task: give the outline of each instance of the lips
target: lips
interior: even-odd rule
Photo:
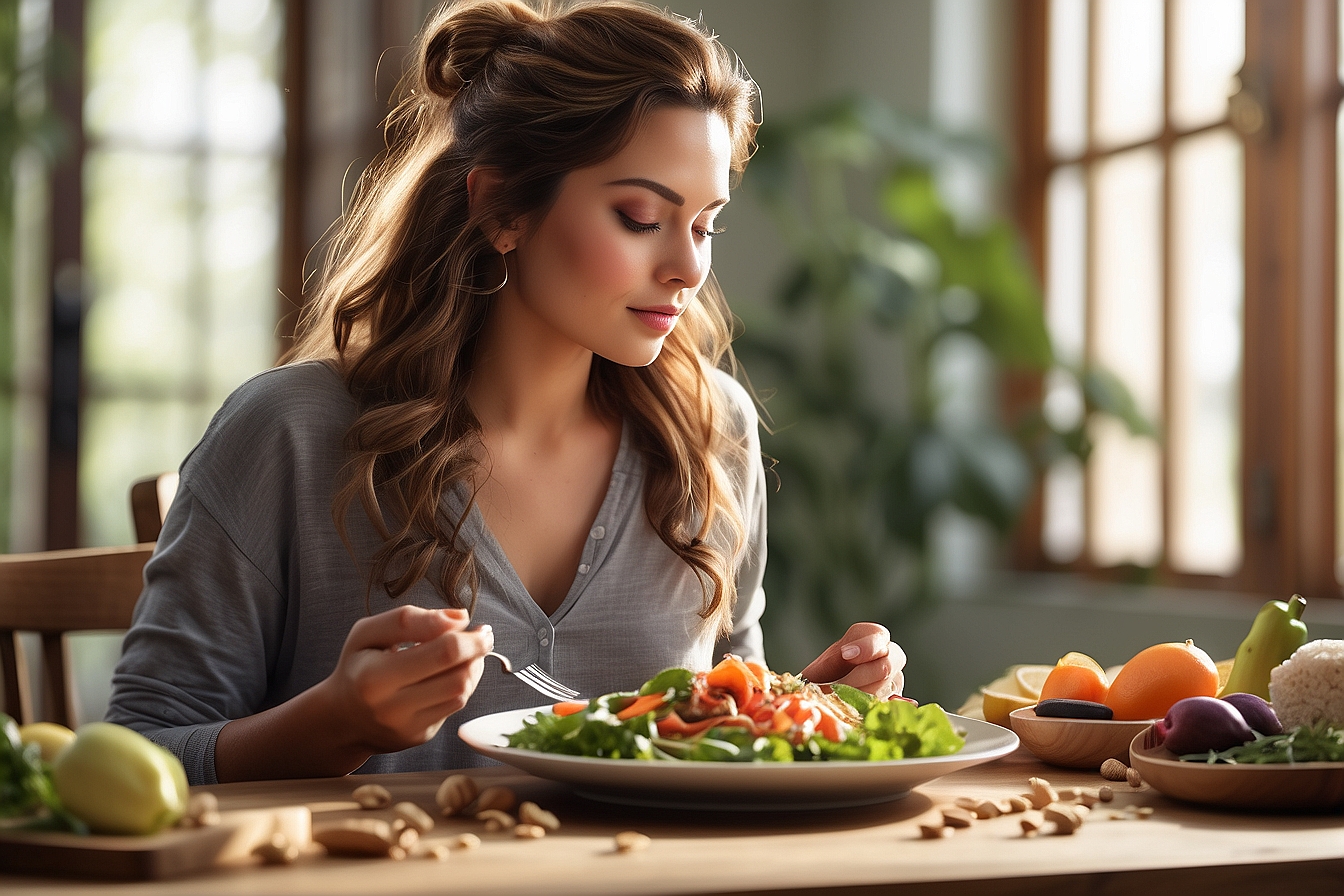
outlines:
[[[679,315],[678,309],[674,306],[669,305],[641,309],[633,308],[629,309],[641,322],[654,331],[663,333],[670,332],[673,328]]]

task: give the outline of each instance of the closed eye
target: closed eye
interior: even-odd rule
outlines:
[[[661,224],[657,222],[648,223],[639,221],[627,215],[623,212],[618,211],[617,213],[625,227],[634,232],[639,233],[644,233],[657,232],[661,230]]]

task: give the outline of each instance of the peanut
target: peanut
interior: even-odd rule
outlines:
[[[184,816],[180,824],[185,827],[205,827],[219,824],[220,820],[217,797],[213,793],[205,792],[200,792],[190,795]]]
[[[1138,771],[1129,767],[1126,771],[1126,775],[1125,779],[1127,784],[1132,788],[1136,789],[1142,787],[1143,783],[1142,777]]]
[[[483,822],[487,831],[496,832],[512,829],[517,822],[508,813],[498,809],[487,809],[476,814],[476,820]]]
[[[1030,777],[1028,783],[1031,789],[1031,793],[1026,795],[1030,800],[1033,808],[1040,809],[1050,804],[1058,801],[1058,794],[1048,780],[1037,777]]]
[[[517,804],[517,798],[513,791],[507,787],[497,785],[488,787],[480,792],[472,808],[477,813],[488,810],[498,810],[506,812],[512,810]]]
[[[417,854],[424,858],[442,862],[447,860],[450,854],[450,849],[445,843],[437,843],[435,844],[426,846]]]
[[[1106,779],[1112,781],[1125,781],[1129,769],[1127,765],[1119,760],[1114,758],[1109,758],[1102,763],[1099,770],[1101,776]]]
[[[1017,813],[1024,812],[1031,807],[1031,801],[1027,798],[1023,796],[1013,796],[1006,799],[1010,813]]]
[[[625,853],[639,851],[648,848],[652,839],[642,833],[634,831],[623,831],[616,834],[614,838],[614,844],[617,852]]]
[[[979,819],[989,819],[1004,814],[997,804],[994,801],[986,799],[981,801],[975,806],[974,811],[975,817]]]
[[[455,815],[463,810],[476,800],[478,793],[478,787],[474,779],[466,775],[456,774],[447,777],[438,788],[435,798],[436,803],[445,817]]]
[[[1019,822],[1023,837],[1034,837],[1042,830],[1042,824],[1034,818],[1024,817]]]
[[[1114,796],[1114,791],[1109,785],[1103,785],[1098,790],[1098,799],[1102,802],[1109,802],[1113,800]]]
[[[522,823],[517,825],[514,829],[515,837],[521,839],[540,839],[546,836],[546,828],[537,824]]]
[[[355,788],[351,797],[364,809],[381,809],[386,808],[392,804],[392,798],[390,792],[380,784],[364,784]]]
[[[481,844],[481,840],[477,835],[468,832],[459,835],[453,842],[453,848],[467,850],[479,848]]]
[[[351,818],[314,826],[312,834],[314,841],[323,845],[330,854],[361,856],[386,856],[398,859],[405,857],[405,850],[397,841],[390,824],[386,820],[375,818]]]
[[[1072,834],[1082,825],[1083,821],[1082,815],[1077,812],[1077,807],[1067,805],[1059,803],[1053,803],[1041,809],[1044,820],[1054,823],[1054,833],[1062,835]]]
[[[922,839],[938,839],[948,837],[953,834],[953,828],[944,825],[926,824],[921,824],[919,827]]]
[[[942,809],[942,818],[944,825],[954,828],[967,828],[971,826],[974,820],[974,816],[967,810],[955,806]]]
[[[527,801],[521,804],[518,811],[518,817],[520,822],[539,826],[549,831],[556,831],[560,826],[558,818],[552,813],[540,807],[535,802]]]
[[[434,829],[435,821],[420,806],[415,803],[407,801],[403,801],[396,804],[393,808],[394,814],[408,826],[415,829],[420,834],[424,834]]]

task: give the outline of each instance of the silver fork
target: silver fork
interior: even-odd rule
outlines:
[[[510,660],[502,654],[493,651],[486,654],[499,660],[505,672],[519,679],[538,692],[558,701],[571,700],[579,696],[579,692],[557,681],[535,664],[530,664],[515,671]]]

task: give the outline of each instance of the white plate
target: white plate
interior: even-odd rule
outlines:
[[[582,796],[611,803],[672,808],[738,810],[839,808],[879,803],[903,798],[915,787],[955,771],[996,759],[1017,749],[1019,741],[1015,733],[994,724],[952,715],[953,725],[966,734],[966,744],[960,752],[946,756],[874,762],[834,761],[783,763],[749,763],[607,759],[558,755],[507,747],[507,736],[521,728],[526,718],[550,706],[497,713],[473,719],[458,729],[462,740],[482,754],[541,777],[566,783]]]

